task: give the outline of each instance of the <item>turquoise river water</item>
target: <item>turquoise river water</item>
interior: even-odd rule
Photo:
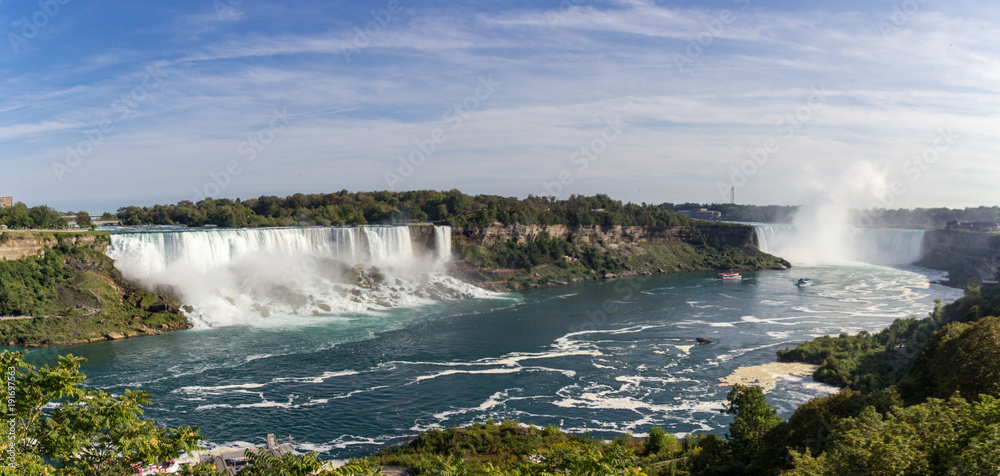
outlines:
[[[611,437],[627,432],[643,434],[654,424],[679,434],[695,431],[723,432],[731,420],[718,412],[729,388],[720,381],[738,369],[774,362],[775,351],[820,335],[882,329],[895,318],[926,316],[937,297],[949,302],[961,293],[932,283],[940,275],[919,268],[862,265],[798,267],[782,271],[746,272],[741,282],[722,282],[712,273],[694,273],[611,280],[361,312],[346,311],[286,318],[258,319],[249,324],[209,326],[157,336],[29,351],[34,362],[52,362],[57,354],[73,353],[90,359],[84,368],[90,385],[117,392],[129,387],[150,391],[155,398],[145,415],[167,426],[198,425],[212,446],[228,446],[242,442],[261,443],[266,433],[292,437],[298,451],[318,451],[325,459],[366,455],[428,428],[467,424],[489,418],[514,418],[539,425],[556,424],[567,430]],[[767,397],[785,418],[804,401],[834,390],[800,375],[780,375]],[[798,277],[811,277],[816,285],[800,290],[793,285]],[[696,346],[695,337],[711,338],[715,343]]]

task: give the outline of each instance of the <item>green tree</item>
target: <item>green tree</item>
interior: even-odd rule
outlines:
[[[761,388],[736,384],[727,395],[728,405],[722,412],[731,415],[735,415],[735,420],[730,426],[727,436],[728,442],[736,459],[746,462],[751,460],[763,443],[765,434],[780,423],[781,419],[777,414],[776,410],[769,406]]]
[[[60,356],[57,366],[37,368],[23,361],[24,353],[4,351],[0,358],[0,368],[4,369],[4,386],[8,391],[8,410],[12,410],[9,425],[13,432],[0,431],[0,447],[4,460],[0,475],[109,476],[134,474],[136,465],[146,465],[176,458],[181,452],[194,450],[198,441],[202,436],[197,428],[185,427],[165,429],[148,420],[143,420],[140,405],[150,404],[149,394],[143,391],[126,390],[117,396],[103,391],[84,387],[85,376],[79,369],[86,359],[70,355]]]
[[[960,322],[952,323],[935,333],[914,363],[912,373],[917,383],[915,393],[921,397],[929,396],[940,398],[948,397],[957,392],[964,398],[972,399],[982,394],[1000,396],[1000,318],[987,317],[971,324]]]
[[[869,406],[857,417],[843,420],[832,436],[828,449],[818,457],[793,452],[795,469],[784,474],[801,475],[852,475],[997,474],[1000,470],[1000,432],[996,431],[1000,423],[1000,400],[985,395],[980,402],[970,403],[958,397],[947,400],[931,399],[924,403],[904,408],[896,408],[884,416]]]
[[[665,453],[671,451],[678,446],[678,440],[672,435],[668,435],[662,427],[656,426],[650,428],[646,443],[646,454],[649,455],[661,453]]]
[[[76,214],[76,222],[79,227],[84,228],[89,228],[92,224],[91,219],[89,213],[81,211]]]

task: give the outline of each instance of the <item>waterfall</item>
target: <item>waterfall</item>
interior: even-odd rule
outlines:
[[[390,261],[407,261],[413,258],[412,244],[408,227],[402,226],[367,226],[362,228],[367,239],[370,261],[378,263],[386,263]]]
[[[895,229],[866,229],[850,227],[822,231],[808,230],[792,225],[755,225],[758,247],[763,251],[789,260],[794,264],[841,264],[853,262],[894,265],[910,264],[923,258],[923,241],[924,231]]]
[[[434,226],[434,236],[435,250],[437,257],[439,263],[447,263],[451,258],[452,251],[451,232],[451,226]]]
[[[280,322],[304,316],[362,313],[392,307],[420,305],[432,300],[457,298],[483,294],[482,290],[430,270],[438,269],[442,250],[450,249],[449,228],[435,229],[435,251],[426,253],[415,251],[407,226],[328,227],[187,230],[181,231],[126,231],[112,234],[108,253],[124,276],[149,288],[170,290],[194,310],[189,317],[198,325],[207,326]]]

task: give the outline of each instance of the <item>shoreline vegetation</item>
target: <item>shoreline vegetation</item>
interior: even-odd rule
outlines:
[[[963,297],[947,305],[938,304],[926,318],[899,319],[881,332],[818,338],[778,352],[780,360],[819,364],[814,377],[841,387],[842,391],[806,402],[784,421],[768,403],[763,388],[734,382],[719,411],[734,417],[724,436],[697,432],[680,438],[654,426],[641,435],[624,434],[609,441],[582,434],[569,434],[552,425],[541,427],[512,420],[496,422],[491,419],[462,428],[431,429],[417,434],[410,440],[333,468],[314,453],[277,458],[247,449],[246,457],[255,464],[240,472],[250,475],[290,474],[379,475],[382,468],[393,468],[394,474],[523,476],[559,474],[605,476],[713,475],[996,474],[1000,467],[1000,341],[1000,286],[968,286]],[[154,425],[139,425],[164,440],[163,446],[136,445],[120,427],[138,424],[138,404],[149,404],[149,396],[140,391],[116,397],[83,387],[85,377],[78,370],[84,359],[64,355],[56,367],[33,368],[22,363],[23,353],[3,352],[3,366],[17,368],[17,395],[39,396],[18,407],[16,445],[37,445],[19,453],[18,468],[38,475],[49,464],[49,474],[117,474],[109,471],[176,458],[182,451],[192,451],[201,436],[199,428],[164,429]],[[53,423],[75,400],[101,398],[121,416],[107,422],[112,432],[95,425],[78,425],[69,433],[52,432]],[[119,457],[91,468],[91,435],[105,433],[101,448]],[[181,474],[193,476],[221,476],[210,463],[183,468]],[[37,386],[58,386],[71,400],[53,404]],[[62,438],[64,452],[51,454],[43,452],[54,438]],[[791,371],[798,374],[816,367],[796,365]],[[787,372],[790,368],[780,365],[763,372]],[[98,411],[94,405],[84,405],[75,411]]]
[[[0,247],[11,242],[22,242],[29,247],[37,247],[42,253],[0,262],[0,315],[19,317],[0,320],[0,345],[31,347],[53,345],[65,345],[162,333],[192,327],[181,312],[176,299],[148,291],[124,279],[105,252],[111,236],[105,232],[48,232],[28,231],[14,232],[14,238],[9,231],[0,235]]]

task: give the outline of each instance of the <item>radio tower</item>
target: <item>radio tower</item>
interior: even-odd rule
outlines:
[[[735,188],[734,185],[731,189],[730,197],[731,201],[731,204],[735,204]]]

